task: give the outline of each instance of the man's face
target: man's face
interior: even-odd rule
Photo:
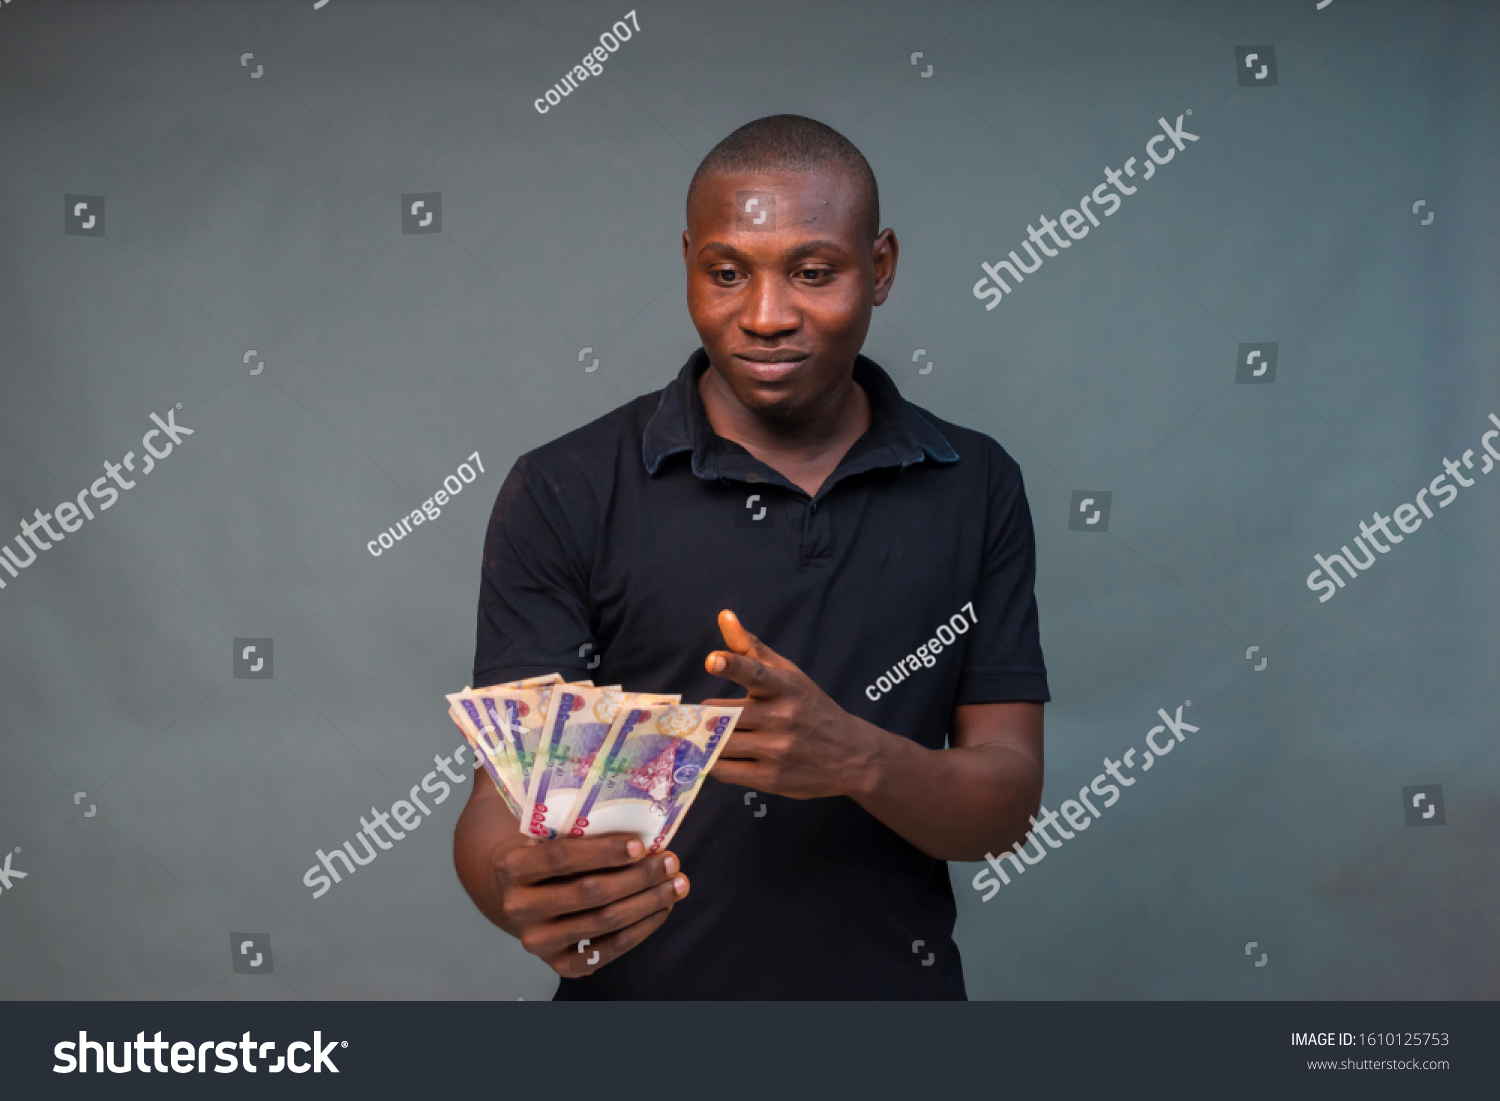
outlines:
[[[852,184],[837,170],[796,173],[716,175],[705,179],[694,199],[683,238],[689,312],[713,366],[743,405],[764,417],[794,419],[843,386],[867,335],[872,307],[885,301],[894,276],[897,243],[889,230],[882,232],[871,248]]]

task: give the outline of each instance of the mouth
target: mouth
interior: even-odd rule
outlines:
[[[737,354],[733,357],[742,368],[755,380],[763,382],[774,382],[783,380],[793,373],[803,361],[809,358],[809,354],[788,349],[755,353],[755,358]]]

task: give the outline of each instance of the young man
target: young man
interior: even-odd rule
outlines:
[[[1043,703],[1050,698],[1038,635],[1031,519],[1018,466],[989,436],[939,420],[906,402],[882,369],[860,354],[871,317],[894,282],[898,240],[880,227],[876,183],[866,160],[842,135],[811,119],[781,114],[742,126],[705,157],[689,187],[683,247],[689,312],[703,343],[671,384],[521,457],[502,486],[487,530],[473,683],[477,686],[546,673],[744,707],[735,731],[667,852],[643,856],[640,841],[621,835],[537,843],[524,836],[491,784],[476,783],[455,835],[459,879],[483,913],[563,976],[556,998],[965,998],[947,860],[977,861],[1023,838],[1041,796]]]

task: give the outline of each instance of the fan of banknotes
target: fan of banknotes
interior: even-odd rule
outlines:
[[[741,708],[681,704],[680,696],[629,692],[617,686],[596,687],[590,681],[567,682],[558,673],[448,695],[450,713],[526,834],[544,841],[614,832],[634,832],[653,853],[669,843],[733,730]]]

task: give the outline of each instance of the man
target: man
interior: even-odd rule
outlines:
[[[860,354],[874,307],[890,294],[899,250],[894,233],[879,230],[878,190],[866,160],[842,135],[812,120],[782,114],[739,128],[704,158],[689,188],[683,246],[689,312],[703,343],[672,383],[520,458],[501,488],[487,532],[473,684],[485,685],[549,672],[744,708],[736,729],[675,838],[672,851],[646,856],[628,835],[534,842],[488,784],[476,784],[455,833],[455,864],[479,910],[562,975],[556,998],[965,998],[947,860],[976,861],[1023,838],[1042,791],[1042,705],[1050,698],[1038,635],[1031,520],[1019,468],[995,441],[912,407],[880,368]]]

